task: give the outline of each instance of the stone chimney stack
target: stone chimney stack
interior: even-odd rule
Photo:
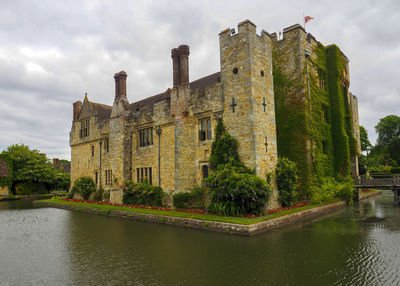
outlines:
[[[73,121],[77,121],[82,107],[82,103],[81,101],[77,101],[73,103]]]
[[[181,85],[185,85],[189,84],[189,54],[190,54],[189,50],[189,46],[185,45],[181,45],[180,47],[179,45],[180,63],[180,83]]]
[[[127,97],[126,84],[127,75],[125,71],[120,71],[122,72],[117,73],[114,75],[115,83],[115,99],[117,99],[121,97]]]
[[[171,52],[171,56],[173,60],[173,87],[176,87],[180,85],[185,85],[189,84],[189,58],[188,58],[190,53],[189,50],[189,46],[185,45],[182,45],[177,48],[172,49]]]

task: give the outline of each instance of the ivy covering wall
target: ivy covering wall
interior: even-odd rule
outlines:
[[[308,77],[310,88],[310,102],[308,98],[307,75],[307,62],[304,58],[304,66],[299,69],[288,68],[288,64],[293,64],[288,58],[288,53],[294,53],[295,57],[294,64],[302,62],[297,58],[304,57],[303,53],[296,52],[290,49],[291,44],[288,43],[286,49],[281,46],[273,51],[273,68],[278,151],[278,155],[286,157],[297,164],[299,171],[300,185],[298,189],[301,197],[310,197],[309,190],[313,179],[327,177],[341,177],[350,175],[350,157],[356,155],[356,140],[353,135],[352,117],[351,109],[347,98],[348,86],[344,80],[346,65],[346,60],[336,45],[325,47],[319,42],[311,52],[312,56],[308,58]]]

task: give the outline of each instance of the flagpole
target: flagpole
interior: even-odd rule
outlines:
[[[306,24],[305,15],[303,12],[303,17],[304,25],[303,26],[305,30],[306,28]]]

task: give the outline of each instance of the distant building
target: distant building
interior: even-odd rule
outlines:
[[[0,196],[3,195],[8,195],[10,190],[9,189],[11,185],[11,181],[12,179],[11,175],[11,171],[7,162],[7,161],[2,158],[0,158]]]
[[[53,158],[53,167],[56,169],[61,171],[65,173],[70,173],[71,165],[71,163],[69,162],[61,161],[57,158]]]
[[[70,135],[71,157],[71,182],[82,176],[91,176],[97,185],[110,190],[117,190],[127,181],[141,182],[146,178],[152,185],[159,185],[166,191],[185,191],[200,183],[209,173],[209,160],[214,130],[218,120],[223,120],[227,130],[239,142],[239,153],[243,162],[259,176],[265,178],[267,173],[274,172],[279,154],[296,162],[300,170],[302,186],[306,188],[314,174],[319,173],[332,176],[338,173],[357,175],[357,140],[354,136],[358,129],[358,115],[356,111],[355,97],[349,97],[348,89],[350,81],[347,58],[335,45],[325,47],[299,25],[294,25],[283,30],[282,37],[262,31],[260,35],[256,34],[256,27],[251,21],[247,20],[238,25],[238,32],[228,28],[219,34],[220,50],[220,71],[191,82],[189,78],[189,46],[183,45],[171,50],[173,86],[160,94],[132,103],[128,102],[126,86],[127,74],[123,71],[115,74],[115,96],[113,106],[91,102],[86,95],[84,100],[73,103],[73,119]],[[276,185],[270,207],[276,204]]]

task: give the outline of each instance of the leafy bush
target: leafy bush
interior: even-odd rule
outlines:
[[[95,183],[94,183],[92,178],[88,177],[83,177],[76,179],[72,188],[71,191],[72,194],[76,193],[80,194],[86,201],[88,199],[91,193],[96,191],[96,188]]]
[[[297,172],[296,163],[289,160],[289,159],[282,157],[284,158],[279,158],[276,168],[276,177],[279,193],[278,197],[278,201],[285,207],[289,207],[293,205],[296,201],[296,184],[298,179]]]
[[[189,192],[183,192],[177,193],[173,195],[173,203],[175,207],[175,208],[180,209],[189,209],[187,208],[196,209],[204,209],[205,207],[205,191],[202,187],[198,186],[197,186]]]
[[[18,195],[27,195],[42,194],[46,194],[49,192],[48,191],[44,185],[44,184],[39,183],[35,183],[21,182],[22,183],[17,183],[15,186],[15,194]]]
[[[253,174],[246,173],[242,172],[242,169],[229,165],[221,165],[216,172],[209,177],[206,181],[206,185],[210,199],[210,203],[208,207],[208,211],[223,215],[237,215],[258,214],[262,213],[267,203],[271,193],[271,188],[265,181]]]
[[[102,201],[103,192],[102,189],[100,189],[96,191],[93,195],[93,196],[92,200],[97,201]]]
[[[321,178],[318,182],[314,182],[312,186],[312,203],[329,203],[334,201],[338,199],[345,200],[349,203],[353,203],[352,202],[354,190],[353,183],[351,178],[347,178],[337,181],[331,177],[324,177],[326,178]]]
[[[126,191],[123,197],[123,204],[149,205],[150,206],[162,206],[165,195],[161,187],[153,186],[146,182],[141,183],[137,184],[132,182],[126,184]]]

